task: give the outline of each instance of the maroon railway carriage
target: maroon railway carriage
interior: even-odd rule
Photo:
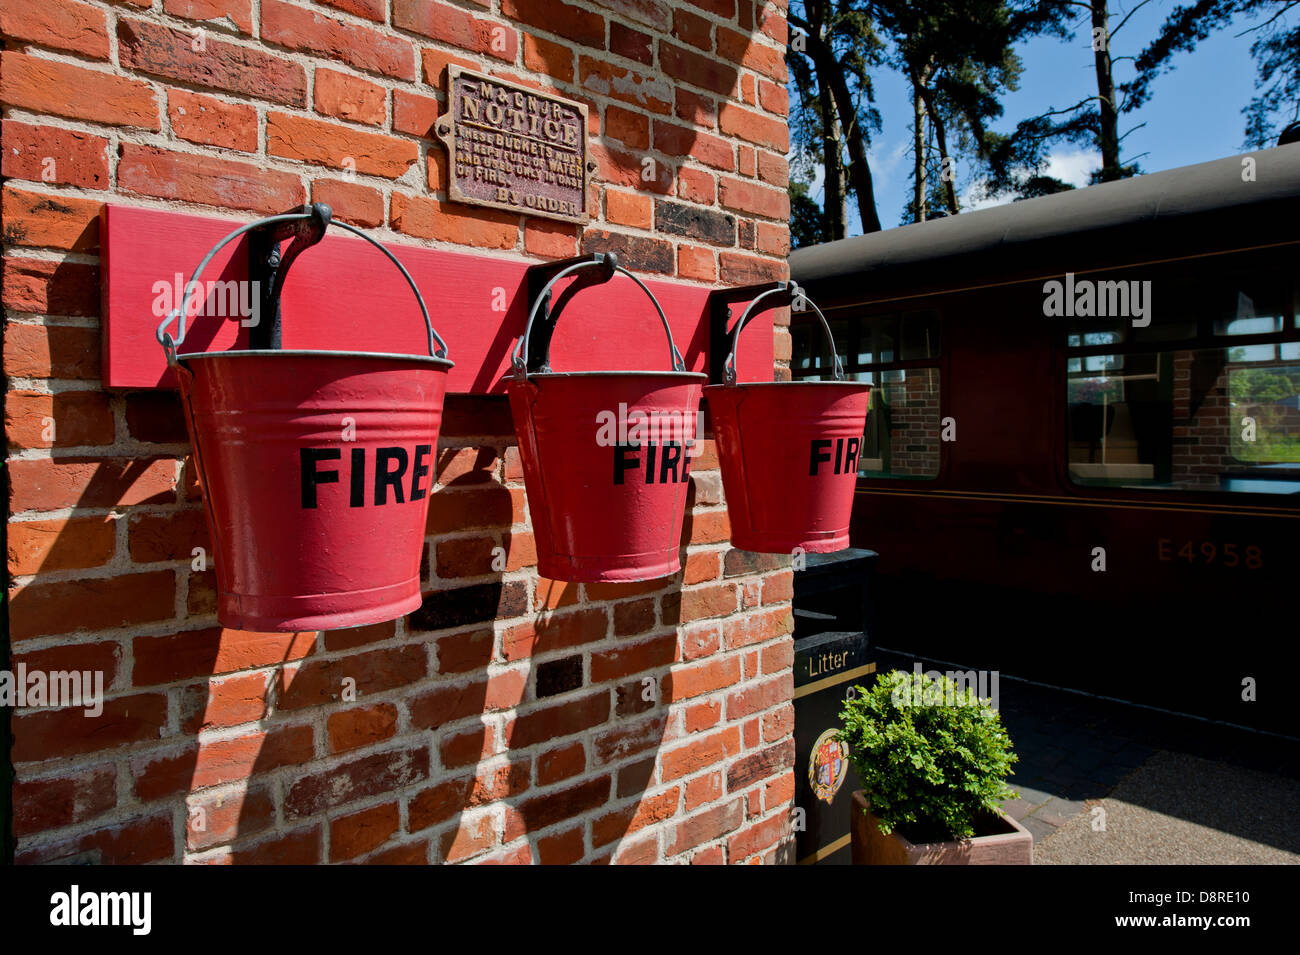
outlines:
[[[1300,268],[1300,143],[798,250],[791,257],[792,276],[829,317],[849,375],[874,384],[854,512],[853,545],[879,550],[880,646],[1290,735],[1300,735]],[[820,377],[829,365],[809,316],[793,313],[793,377]]]

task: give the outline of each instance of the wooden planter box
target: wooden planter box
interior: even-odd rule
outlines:
[[[1032,865],[1033,847],[1032,833],[1004,813],[989,816],[987,822],[988,833],[970,839],[935,843],[913,844],[896,831],[887,836],[880,833],[875,816],[870,814],[865,793],[860,790],[852,795],[852,862],[857,865]]]

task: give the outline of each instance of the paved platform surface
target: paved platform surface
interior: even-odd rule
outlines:
[[[1300,742],[1034,684],[1004,675],[999,679],[998,705],[1019,757],[1010,783],[1019,793],[1004,809],[1034,834],[1036,862],[1155,862],[1194,863],[1200,861],[1298,862],[1300,845]],[[918,658],[926,671],[955,669],[952,665],[879,648],[873,650],[879,671],[911,669]],[[1092,828],[1104,820],[1105,832]]]

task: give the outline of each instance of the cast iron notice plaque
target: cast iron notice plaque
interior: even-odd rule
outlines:
[[[451,201],[492,207],[520,213],[582,223],[589,221],[587,179],[597,164],[587,156],[587,105],[470,71],[453,64],[448,67],[448,108],[436,125],[438,136],[448,151],[448,197]]]

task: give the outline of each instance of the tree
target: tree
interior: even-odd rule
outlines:
[[[1017,88],[1023,66],[1013,47],[1030,36],[1046,32],[1064,34],[1065,4],[1030,0],[959,0],[922,4],[899,0],[876,0],[869,5],[873,18],[893,42],[892,63],[908,77],[913,93],[913,198],[909,212],[913,221],[921,221],[933,214],[956,214],[960,211],[956,186],[958,162],[967,157],[983,166],[1008,150],[1007,139],[992,134],[987,125],[1002,115],[1001,96]],[[928,153],[931,135],[938,161],[935,169]]]
[[[791,235],[792,247],[798,248],[816,244],[823,241],[824,218],[823,210],[809,194],[809,187],[806,182],[791,180],[789,187],[791,206]]]
[[[850,193],[855,197],[864,232],[879,231],[881,227],[875,204],[874,185],[868,157],[869,133],[880,130],[880,118],[873,105],[869,69],[878,64],[881,46],[869,17],[850,0],[805,0],[791,5],[787,18],[795,31],[788,60],[795,92],[791,110],[792,138],[806,175],[814,151],[819,152],[824,175],[823,241],[843,237],[847,231],[846,199]]]
[[[1257,63],[1257,96],[1242,110],[1247,116],[1245,148],[1263,147],[1274,143],[1278,120],[1297,119],[1300,109],[1300,0],[1198,0],[1192,4],[1179,6],[1169,15],[1156,38],[1136,59],[1137,78],[1126,87],[1130,95],[1139,106],[1149,97],[1154,78],[1173,68],[1172,62],[1178,53],[1194,51],[1198,43],[1238,19],[1264,19],[1242,33],[1257,33],[1250,50]]]
[[[1022,121],[1011,136],[990,135],[985,144],[992,173],[986,186],[991,194],[1013,193],[1019,198],[1061,191],[1070,185],[1042,174],[1051,146],[1063,140],[1092,146],[1101,154],[1101,167],[1092,173],[1092,183],[1109,182],[1136,175],[1140,170],[1135,161],[1124,162],[1121,154],[1122,142],[1141,125],[1120,133],[1120,119],[1146,102],[1128,85],[1116,85],[1114,64],[1129,57],[1113,55],[1113,42],[1134,14],[1151,1],[1141,0],[1122,13],[1116,23],[1107,0],[1044,0],[1037,11],[1045,30],[1058,33],[1068,41],[1075,39],[1075,31],[1067,28],[1071,13],[1087,28],[1097,92],[1072,105]]]

